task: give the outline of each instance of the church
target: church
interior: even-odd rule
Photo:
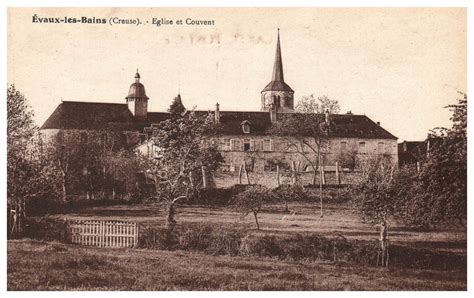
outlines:
[[[212,111],[194,111],[201,114],[213,114],[214,121],[222,127],[222,133],[219,137],[208,140],[218,148],[224,158],[224,163],[213,179],[215,187],[227,187],[237,184],[260,184],[272,187],[287,183],[297,177],[304,186],[321,180],[326,184],[350,184],[359,173],[355,161],[382,156],[396,164],[398,160],[397,138],[365,115],[341,114],[303,114],[295,112],[294,90],[285,82],[279,31],[271,80],[260,93],[261,105],[260,111],[249,112],[245,111],[221,111],[218,102]],[[153,158],[157,148],[148,140],[154,125],[170,117],[170,112],[148,112],[148,98],[145,91],[145,87],[140,81],[138,70],[123,103],[105,103],[62,101],[41,127],[42,132],[46,135],[53,135],[60,131],[119,131],[124,137],[124,142],[139,152]],[[295,140],[290,137],[280,137],[269,132],[273,124],[284,118],[288,118],[297,115],[304,117],[315,117],[326,123],[331,128],[318,158],[308,150],[299,152],[290,145]],[[319,159],[317,167],[307,161]],[[179,93],[174,101],[181,102]]]

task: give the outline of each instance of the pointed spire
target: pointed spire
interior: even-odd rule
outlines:
[[[277,43],[275,59],[274,64],[273,72],[272,81],[284,82],[284,78],[282,61],[280,43],[280,37],[279,33],[280,29],[278,27],[278,32]]]

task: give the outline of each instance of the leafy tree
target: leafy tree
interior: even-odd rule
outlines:
[[[421,161],[422,165],[419,173],[414,166],[403,167],[400,173],[396,195],[401,209],[400,215],[407,223],[428,227],[452,220],[465,221],[467,217],[467,94],[461,93],[462,98],[458,99],[458,104],[447,106],[453,113],[451,119],[454,125],[450,128],[439,128],[431,132],[427,140],[430,144],[429,150],[425,159]]]
[[[176,205],[179,201],[189,198],[205,186],[215,172],[222,161],[222,157],[215,147],[206,141],[216,130],[213,118],[209,116],[198,116],[194,111],[181,116],[161,122],[154,131],[152,141],[160,150],[159,158],[152,158],[140,157],[140,168],[153,179],[155,187],[155,195],[150,199],[163,204],[167,211],[166,227],[171,234],[176,224],[174,217]]]
[[[263,206],[271,197],[269,191],[266,187],[258,185],[253,185],[248,187],[243,191],[237,194],[234,198],[233,207],[236,211],[240,213],[242,218],[246,216],[251,212],[254,216],[257,230],[260,228],[258,220],[258,214],[261,210]]]
[[[362,172],[357,182],[352,188],[354,196],[352,201],[364,220],[373,224],[381,224],[386,225],[394,214],[396,209],[395,198],[393,195],[394,189],[394,178],[395,166],[390,163],[384,163],[381,158],[373,158],[366,160],[361,168]]]
[[[135,159],[130,158],[130,152],[125,149],[122,132],[104,130],[96,131],[68,130],[66,131],[61,130],[51,138],[47,145],[47,149],[52,157],[57,171],[60,175],[61,193],[62,201],[67,202],[73,194],[85,195],[87,199],[104,198],[109,191],[114,199],[118,188],[124,189],[129,194],[134,191],[133,185],[136,181],[137,166],[134,165]],[[124,181],[119,188],[117,181]]]
[[[182,103],[181,97],[179,93],[173,100],[168,110],[169,113],[174,114],[182,114],[186,109]]]
[[[27,216],[27,210],[30,203],[34,200],[38,200],[51,199],[55,197],[56,190],[54,180],[55,177],[48,159],[43,149],[43,142],[36,126],[32,118],[33,113],[24,95],[16,89],[14,85],[10,85],[7,90],[7,202],[9,209],[9,220],[11,225],[8,236],[17,235],[21,235],[24,220]]]
[[[382,158],[372,158],[365,161],[362,167],[362,175],[359,182],[354,185],[352,191],[354,195],[352,201],[358,211],[362,216],[364,220],[374,225],[379,226],[380,230],[379,247],[377,261],[377,266],[381,255],[381,266],[388,266],[388,260],[389,256],[388,249],[388,228],[391,220],[397,211],[397,203],[394,194],[396,185],[393,181],[396,167],[393,163],[387,162]]]
[[[315,98],[313,94],[307,96],[303,96],[297,104],[296,107],[296,111],[302,113],[318,113],[322,114],[328,111],[333,114],[336,114],[340,112],[340,106],[337,100],[331,99],[326,95]]]

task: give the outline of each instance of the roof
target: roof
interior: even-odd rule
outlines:
[[[148,97],[146,95],[145,88],[143,84],[139,82],[136,82],[131,84],[128,95],[126,98],[143,98],[148,99]]]
[[[152,123],[160,122],[168,118],[169,113],[148,113],[146,120],[137,120],[129,110],[127,104],[106,103],[86,102],[62,101],[41,127],[41,129],[109,129],[132,130],[141,131],[144,126],[148,126]]]
[[[352,138],[371,139],[398,139],[396,137],[364,115],[338,114],[331,114],[330,117],[331,124],[330,137]],[[272,124],[269,112],[242,112],[220,111],[220,123],[225,134],[236,135],[244,134],[242,130],[241,123],[246,120],[250,122],[250,135],[266,135]],[[284,115],[287,117],[301,116],[306,114],[296,113],[285,113]],[[320,123],[325,120],[325,114],[316,114],[316,117]]]
[[[148,99],[148,97],[146,95],[144,84],[140,83],[140,76],[137,69],[137,72],[135,76],[135,82],[130,85],[128,96],[125,98],[141,98]]]
[[[284,82],[280,81],[271,81],[262,91],[262,92],[269,91],[293,91],[291,87]]]
[[[146,119],[138,119],[133,117],[126,104],[63,101],[55,110],[45,122],[40,129],[110,129],[143,132],[144,127],[148,127],[152,124],[160,122],[170,118],[171,114],[167,112],[149,112]],[[378,139],[398,139],[364,115],[336,114],[330,114],[331,128],[330,137]],[[272,125],[269,112],[224,111],[220,111],[220,123],[223,133],[229,135],[244,135],[241,124],[245,121],[250,122],[250,135],[268,135],[267,131]],[[285,113],[287,117],[301,116],[305,114],[293,113]],[[324,121],[325,114],[316,114],[318,121]],[[206,115],[214,112],[206,111],[195,111],[199,115]]]
[[[279,28],[278,30],[278,34],[276,50],[273,72],[272,76],[272,80],[262,91],[262,92],[269,91],[293,91],[284,81],[284,76],[282,59],[281,52],[280,41]]]

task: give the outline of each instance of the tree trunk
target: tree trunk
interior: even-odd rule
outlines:
[[[62,174],[62,199],[65,204],[67,201],[67,196],[66,179],[66,175],[63,171]]]
[[[381,255],[381,266],[384,267],[388,267],[389,254],[388,251],[388,228],[387,221],[383,220],[380,225],[380,232],[379,243],[380,247],[379,248],[379,252],[377,258],[377,267],[379,263],[379,255]]]
[[[288,212],[289,211],[288,206],[288,198],[285,198],[285,212]]]
[[[176,225],[176,220],[174,219],[175,211],[176,213],[175,207],[175,203],[173,202],[171,203],[170,203],[168,207],[168,211],[165,228],[167,229],[169,233],[173,232],[174,229]]]
[[[254,215],[257,228],[258,231],[259,229],[259,224],[257,215],[258,213],[254,211],[253,213]]]
[[[250,181],[247,169],[246,164],[244,166],[245,174],[247,182],[248,185],[252,184],[250,182]]]
[[[192,173],[194,172],[190,171],[189,174],[190,185],[193,190],[194,188],[194,181]]]
[[[321,178],[322,184],[326,185],[324,184],[326,184],[325,177],[325,170],[324,165],[322,162],[320,165],[321,174]]]

